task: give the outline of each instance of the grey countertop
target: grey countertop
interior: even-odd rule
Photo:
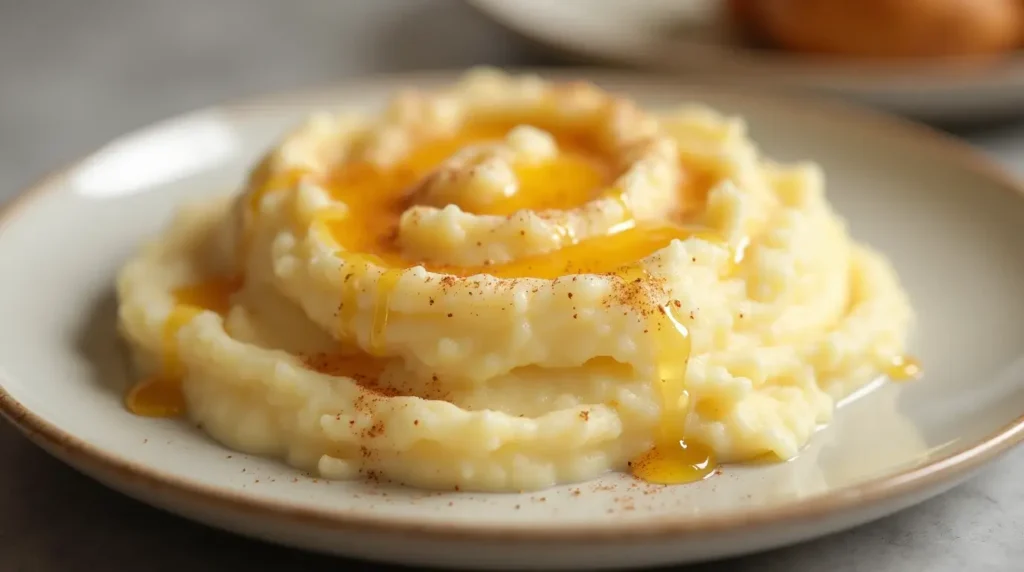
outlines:
[[[426,68],[450,68],[482,63],[509,65],[552,63],[543,55],[454,0],[41,0],[0,0],[0,203],[34,179],[118,135],[164,117],[225,100],[329,82],[358,74]],[[173,517],[109,491],[36,449],[7,425],[0,422],[0,571],[142,570],[200,571],[240,567],[344,569],[351,563],[241,539]],[[1019,448],[977,477],[940,497],[876,523],[810,543],[736,560],[700,566],[694,570],[901,571],[1021,570],[1024,553],[1024,449]],[[970,141],[1018,173],[1024,174],[1024,122],[960,131]]]

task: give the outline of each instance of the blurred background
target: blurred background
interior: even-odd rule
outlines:
[[[510,65],[545,63],[545,58],[459,0],[0,0],[0,198],[6,197],[42,174],[90,151],[110,139],[154,121],[203,106],[254,95],[312,86],[365,74],[429,68],[461,67],[479,63]]]
[[[820,90],[923,118],[954,133],[1020,175],[1024,173],[1024,69],[1000,22],[1017,22],[1009,12],[971,19],[960,13],[956,22],[981,23],[974,42],[932,37],[908,43],[875,28],[834,28],[824,39],[804,35],[806,22],[775,19],[769,34],[766,15],[722,25],[725,3],[691,0],[516,0],[468,2],[445,0],[0,0],[0,204],[43,175],[128,131],[195,108],[267,93],[310,87],[373,73],[463,67],[472,65],[535,66],[575,63],[641,65],[696,79]],[[246,541],[179,520],[114,494],[46,456],[5,425],[0,423],[0,465],[18,470],[0,471],[0,570],[217,570],[236,565],[344,567],[344,562]],[[949,494],[876,524],[804,545],[726,564],[728,570],[959,570],[965,567],[1000,571],[1024,558],[1024,522],[1009,507],[1024,507],[1024,492],[1010,465],[1024,460],[1018,453]],[[863,45],[828,41],[874,34],[893,51],[949,49],[983,53],[983,63],[951,63],[962,54],[914,54],[914,62],[893,64],[889,54],[874,54],[870,63],[855,53]],[[954,4],[998,11],[997,0],[949,1]],[[910,21],[921,22],[934,13],[917,9]],[[825,13],[819,23],[829,26],[843,16]],[[936,6],[942,0],[914,0],[907,5]],[[728,1],[734,10],[748,8],[750,3]],[[852,52],[822,58],[827,50]],[[624,33],[604,34],[612,24]]]
[[[490,64],[503,66],[580,64],[599,65],[617,59],[712,81],[750,81],[759,75],[765,83],[839,87],[838,96],[853,93],[884,102],[898,101],[902,111],[933,111],[931,120],[970,136],[1007,160],[1024,150],[1024,143],[1013,138],[1024,114],[1024,64],[989,66],[962,81],[963,73],[928,71],[929,65],[909,65],[884,74],[842,64],[851,58],[836,57],[819,64],[813,53],[776,55],[759,43],[737,41],[736,26],[723,26],[729,15],[723,8],[746,0],[573,0],[463,1],[455,0],[0,0],[0,198],[6,197],[35,178],[125,132],[161,118],[227,100],[321,84],[372,73]],[[602,26],[628,24],[627,34],[603,34]]]

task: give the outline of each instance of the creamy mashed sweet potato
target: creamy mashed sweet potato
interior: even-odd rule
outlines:
[[[910,374],[915,365],[901,357],[913,313],[889,263],[873,250],[853,242],[825,199],[822,173],[812,164],[781,165],[762,157],[738,120],[695,105],[656,115],[588,84],[566,84],[478,69],[445,91],[400,93],[380,116],[318,114],[286,137],[254,170],[242,195],[185,206],[164,234],[125,265],[118,279],[120,325],[145,378],[126,396],[129,409],[143,415],[188,415],[215,438],[233,449],[276,457],[329,478],[383,478],[422,487],[500,491],[535,489],[624,469],[652,482],[673,483],[703,478],[719,464],[763,456],[790,459],[831,416],[837,399],[883,373]]]

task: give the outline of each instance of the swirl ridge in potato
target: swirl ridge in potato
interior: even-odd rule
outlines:
[[[652,482],[675,483],[704,478],[720,464],[766,455],[788,460],[832,414],[835,400],[899,364],[913,313],[886,259],[851,240],[825,199],[822,174],[811,164],[781,165],[762,158],[741,121],[692,104],[658,115],[591,85],[475,70],[447,90],[401,92],[380,115],[322,114],[294,130],[255,167],[242,195],[185,206],[161,237],[142,249],[119,275],[120,324],[145,378],[126,396],[130,410],[148,416],[187,414],[216,439],[237,450],[277,457],[330,478],[384,478],[415,486],[496,491],[537,489],[625,469]]]

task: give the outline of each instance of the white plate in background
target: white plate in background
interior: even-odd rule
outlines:
[[[719,8],[721,0],[467,0],[499,23],[544,45],[599,62],[646,67],[750,87],[764,86],[809,88],[854,99],[917,118],[941,121],[983,120],[1024,113],[1024,51],[993,62],[968,61],[869,62],[772,50],[759,50],[743,45],[724,21]]]

